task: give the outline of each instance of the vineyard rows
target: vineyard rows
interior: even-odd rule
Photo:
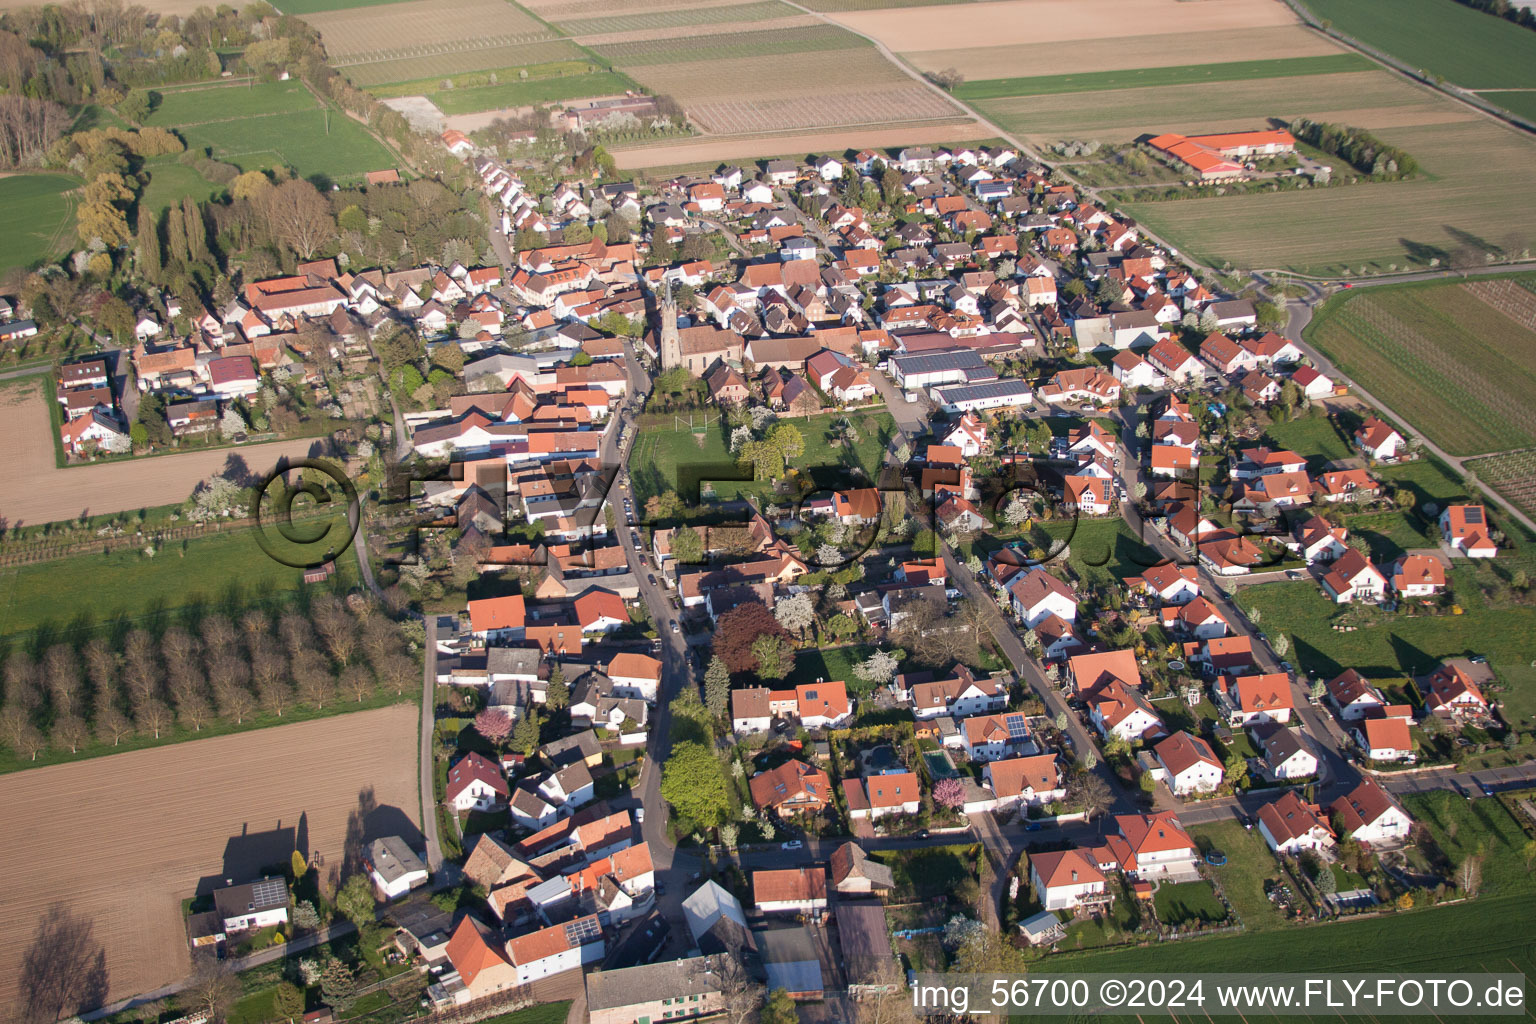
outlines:
[[[1482,481],[1495,488],[1518,507],[1529,514],[1536,515],[1536,449],[1494,456],[1469,462],[1466,466]]]
[[[1432,440],[1454,453],[1474,453],[1522,446],[1531,443],[1531,437],[1509,429],[1465,390],[1458,395],[1452,381],[1466,371],[1452,364],[1449,377],[1433,357],[1438,354],[1419,337],[1409,337],[1397,329],[1388,313],[1378,308],[1355,300],[1336,313],[1320,330],[1318,339],[1347,373],[1396,408],[1415,410],[1415,420]]]
[[[551,63],[580,57],[580,51],[564,40],[555,40],[548,43],[502,47],[465,49],[433,56],[416,57],[347,66],[344,70],[350,80],[361,87],[444,78],[462,74]]]
[[[949,104],[923,87],[914,85],[872,91],[774,98],[728,100],[689,104],[688,109],[693,120],[713,134],[743,134],[775,132],[799,128],[904,124],[952,117],[957,113]]]
[[[1461,285],[1465,290],[1527,330],[1536,331],[1536,293],[1510,279],[1472,282]]]
[[[455,53],[473,50],[501,47],[515,47],[531,43],[536,44],[549,37],[536,34],[519,36],[515,35],[492,36],[456,42],[444,42],[387,49],[350,52],[331,61],[335,67],[346,67],[358,64],[380,62]]]

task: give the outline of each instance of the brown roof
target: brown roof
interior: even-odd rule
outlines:
[[[1318,806],[1304,802],[1293,790],[1259,809],[1258,818],[1272,838],[1280,845],[1305,834],[1315,827],[1320,827],[1331,835],[1332,831]]]
[[[818,866],[791,869],[759,870],[752,872],[752,884],[755,903],[825,900],[827,893],[827,883],[825,871]]]

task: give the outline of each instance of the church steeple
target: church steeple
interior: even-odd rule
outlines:
[[[682,365],[679,333],[677,324],[678,316],[676,302],[672,294],[672,283],[669,278],[665,283],[665,289],[660,306],[661,327],[658,351],[662,370],[667,371]]]

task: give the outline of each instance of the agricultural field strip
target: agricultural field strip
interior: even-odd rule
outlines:
[[[982,45],[949,49],[923,49],[904,52],[900,55],[919,70],[934,71],[954,66],[972,80],[1002,79],[1017,75],[1022,58],[1033,76],[1119,71],[1128,67],[1145,68],[1208,63],[1218,54],[1224,62],[1333,55],[1344,52],[1340,46],[1299,24],[1196,32],[1183,36],[1156,36],[1142,41],[1113,36],[1097,36],[1035,45]]]
[[[946,121],[964,117],[924,87],[915,86],[861,92],[840,90],[833,96],[780,97],[689,104],[691,116],[714,134],[772,133],[791,127],[810,129],[848,125],[920,124],[931,121]]]
[[[1336,30],[1470,90],[1488,90],[1536,87],[1536,32],[1457,3],[1446,3],[1441,0],[1302,0],[1320,18],[1329,19]]]
[[[365,88],[373,86],[451,77],[455,75],[532,66],[581,58],[585,55],[573,44],[565,40],[554,40],[544,43],[501,48],[467,49],[432,56],[403,58],[364,64],[349,65],[341,69],[353,83]],[[538,53],[529,53],[530,49],[538,49]]]
[[[1529,399],[1536,390],[1536,335],[1459,285],[1434,288],[1434,305],[1417,292],[1403,291],[1353,297],[1317,327],[1316,336],[1345,369],[1373,391],[1380,387],[1394,407],[1426,410],[1426,432],[1459,455],[1521,447],[1536,442],[1536,411]],[[1402,392],[1403,402],[1392,396]]]
[[[807,0],[802,4],[809,9],[827,13],[834,13],[897,8],[938,6],[976,2],[976,0]]]
[[[591,50],[625,68],[703,60],[736,59],[777,53],[786,54],[872,47],[868,41],[833,26],[818,23],[776,31],[750,31],[709,35],[698,35],[600,45],[588,45]]]
[[[638,11],[697,10],[714,7],[727,7],[741,4],[745,0],[572,0],[527,0],[519,5],[547,20],[556,15],[583,18],[633,14]]]
[[[629,43],[668,40],[682,41],[700,37],[709,37],[721,26],[711,25],[689,25],[586,35],[572,37],[583,46],[592,49]],[[762,33],[784,31],[814,25],[826,25],[814,15],[798,13],[788,17],[749,22],[749,31]],[[852,36],[862,45],[864,41],[856,36]]]
[[[970,81],[963,83],[953,91],[957,98],[969,101],[1021,96],[1052,95],[1066,93],[1260,79],[1269,79],[1331,73],[1374,70],[1376,64],[1353,52],[1319,56],[1150,67],[1123,70]]]
[[[776,0],[757,0],[757,2],[723,7],[713,7],[616,15],[582,19],[563,19],[557,23],[560,28],[573,36],[687,26],[770,20],[798,15],[800,11]]]
[[[1536,277],[1518,281],[1513,279],[1470,281],[1463,284],[1462,288],[1482,302],[1510,319],[1526,331],[1536,332]]]
[[[1494,488],[1521,509],[1536,516],[1536,448],[1522,451],[1509,452],[1469,461],[1465,464],[1471,472],[1475,473],[1479,481]]]
[[[356,52],[332,59],[332,65],[341,68],[362,64],[459,53],[486,49],[527,47],[531,49],[541,45],[552,43],[558,45],[564,42],[549,36],[499,35],[495,36],[482,36],[475,39],[404,47],[394,49]],[[522,63],[543,62],[530,60],[525,62],[509,61],[507,67]]]
[[[462,0],[447,11],[433,0],[407,0],[379,7],[330,12],[306,18],[322,35],[330,61],[344,60],[355,54],[395,50],[403,39],[415,47],[428,47],[437,44],[460,44],[467,40],[475,43],[490,37],[502,37],[531,41],[556,38],[555,32],[531,15],[502,0]]]

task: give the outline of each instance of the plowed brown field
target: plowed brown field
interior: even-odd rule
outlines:
[[[92,940],[104,951],[110,1001],[153,989],[185,976],[190,967],[180,901],[193,895],[201,878],[254,873],[271,860],[272,843],[237,839],[304,825],[311,861],[340,864],[349,813],[357,807],[360,791],[371,786],[380,810],[370,822],[415,842],[417,706],[403,703],[383,709],[8,774],[0,777],[0,806],[6,809],[8,836],[0,856],[0,1007],[15,1007],[19,970],[42,915],[57,902],[92,924]]]
[[[253,475],[267,474],[282,456],[297,457],[310,454],[321,442],[313,438],[165,456],[93,466],[59,468],[55,463],[46,395],[34,380],[30,382],[7,382],[0,386],[0,452],[0,515],[11,527],[71,519],[82,514],[103,515],[182,502],[189,498],[199,483],[224,470],[231,461]]]

